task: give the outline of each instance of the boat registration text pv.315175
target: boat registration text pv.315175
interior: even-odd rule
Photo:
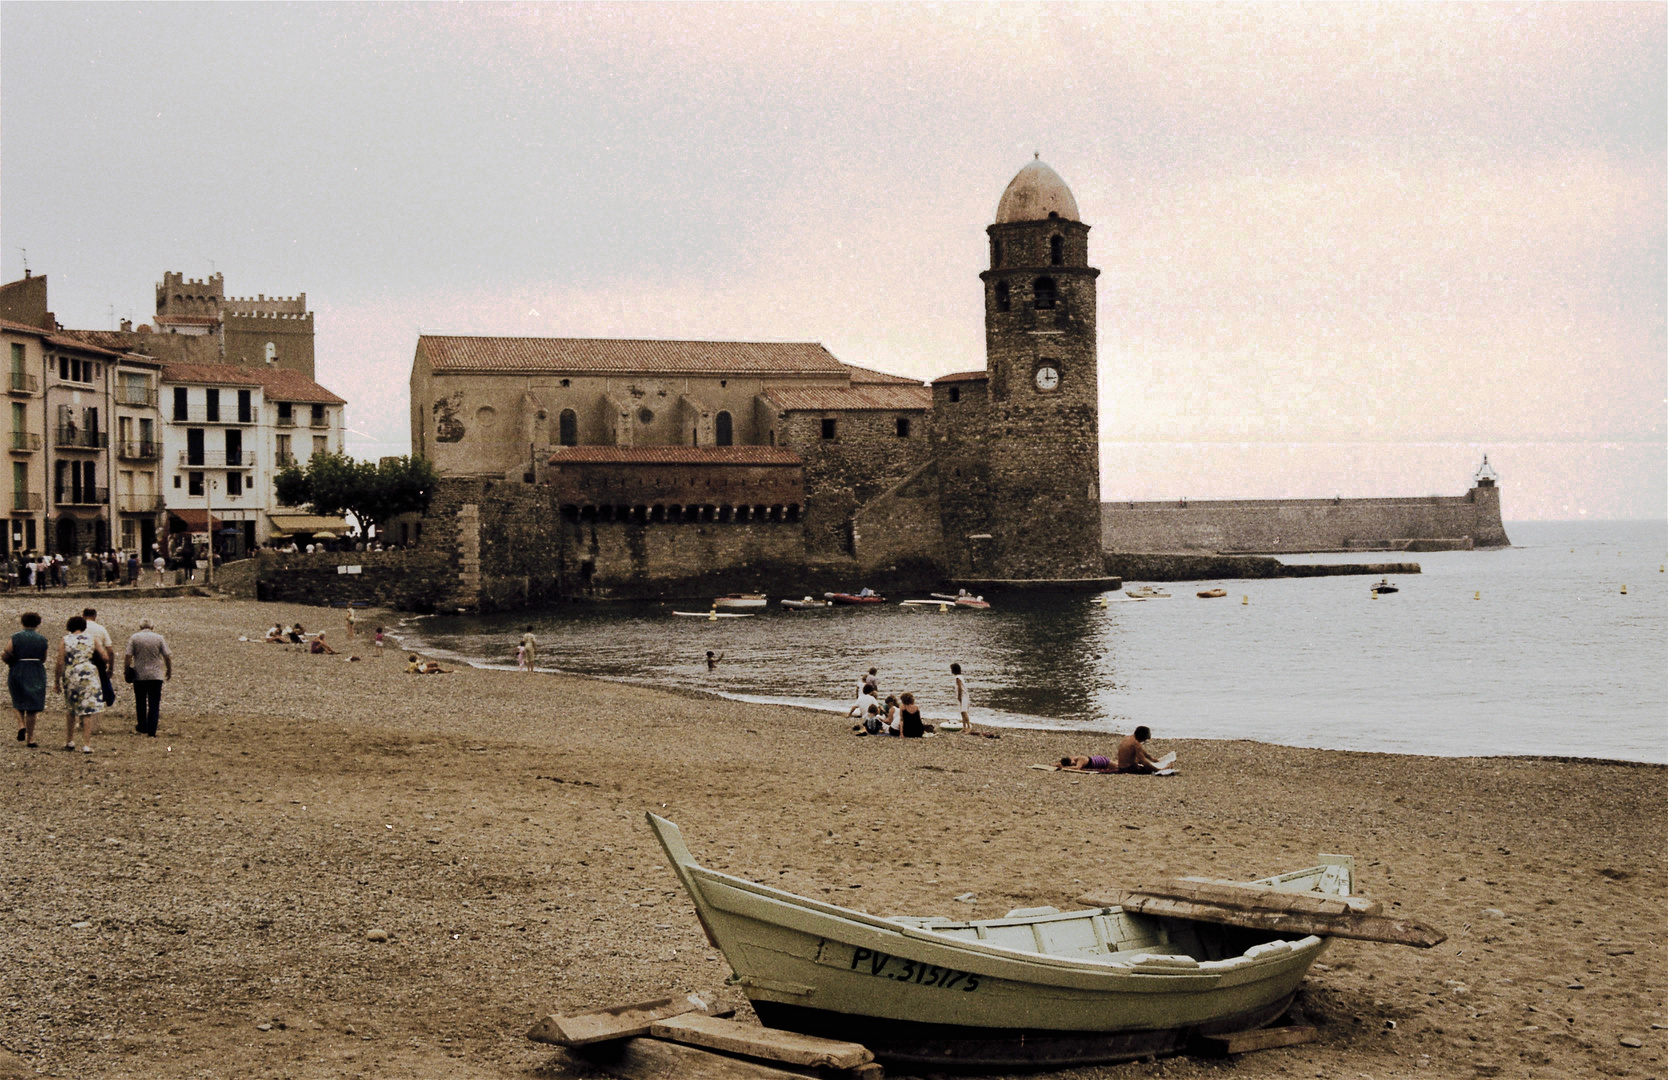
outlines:
[[[979,988],[980,975],[946,968],[859,947],[853,950],[850,969],[878,977],[924,986],[972,993]]]

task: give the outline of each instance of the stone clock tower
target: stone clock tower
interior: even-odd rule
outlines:
[[[982,484],[988,517],[975,576],[1016,579],[1100,578],[1104,575],[1099,480],[1096,280],[1100,271],[1088,265],[1088,233],[1070,189],[1050,167],[1036,159],[1018,172],[1001,197],[994,224],[988,227],[991,268],[981,274],[985,292],[987,367]]]

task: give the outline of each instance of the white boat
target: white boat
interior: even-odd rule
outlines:
[[[1132,598],[1145,600],[1149,599],[1170,598],[1171,594],[1150,585],[1144,585],[1136,589],[1125,589],[1126,595]]]
[[[713,600],[713,607],[721,609],[752,609],[763,608],[767,606],[767,597],[763,594],[730,594]]]
[[[1115,1061],[1181,1049],[1191,1037],[1256,1028],[1278,1018],[1328,941],[1321,936],[1141,914],[1114,905],[1065,913],[1047,907],[1014,910],[1001,919],[885,918],[807,898],[706,868],[695,861],[675,824],[649,813],[649,822],[690,897],[708,938],[730,963],[737,983],[766,1026],[862,1042],[889,1066],[944,1070],[1040,1068]],[[1349,897],[1354,861],[1346,856],[1322,856],[1322,865],[1253,883],[1313,903]]]
[[[807,596],[800,600],[784,599],[779,602],[781,606],[790,610],[808,610],[832,608],[832,601],[815,599],[811,596]]]
[[[747,618],[754,617],[751,613],[720,612],[716,610],[704,612],[673,611],[674,616],[693,618],[710,619],[708,620]]]

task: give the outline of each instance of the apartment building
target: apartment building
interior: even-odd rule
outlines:
[[[7,420],[2,442],[9,456],[10,491],[4,495],[5,520],[0,529],[0,556],[42,551],[44,524],[45,459],[42,436],[40,378],[50,334],[41,328],[0,318],[0,345],[7,362]]]
[[[303,465],[317,452],[341,453],[344,448],[344,400],[297,372],[276,365],[164,364],[161,369],[163,502],[175,548],[186,536],[202,539],[213,533],[221,548],[252,548],[266,542],[277,531],[270,514],[279,508],[274,485],[276,472],[291,461]]]

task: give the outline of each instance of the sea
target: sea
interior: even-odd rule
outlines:
[[[512,615],[415,617],[399,628],[407,644],[480,666],[514,668],[515,645],[528,625],[538,639],[538,667],[606,679],[711,692],[737,703],[782,703],[841,714],[849,707],[862,672],[875,667],[883,693],[914,692],[928,720],[954,717],[951,662],[960,663],[971,689],[975,722],[997,726],[1080,730],[1084,752],[1108,752],[1112,735],[1146,724],[1157,738],[1245,739],[1292,746],[1446,756],[1542,755],[1668,763],[1668,522],[1509,522],[1510,549],[1463,552],[1284,556],[1286,562],[1416,561],[1422,572],[1391,577],[1399,592],[1374,597],[1371,578],[1359,576],[1163,583],[1170,598],[1130,603],[1123,590],[1098,595],[996,594],[989,610],[914,608],[895,603],[790,613],[776,602],[753,618],[709,620],[673,614],[708,611],[710,599],[659,602],[573,603]],[[1197,591],[1226,589],[1225,598],[1200,599]]]

